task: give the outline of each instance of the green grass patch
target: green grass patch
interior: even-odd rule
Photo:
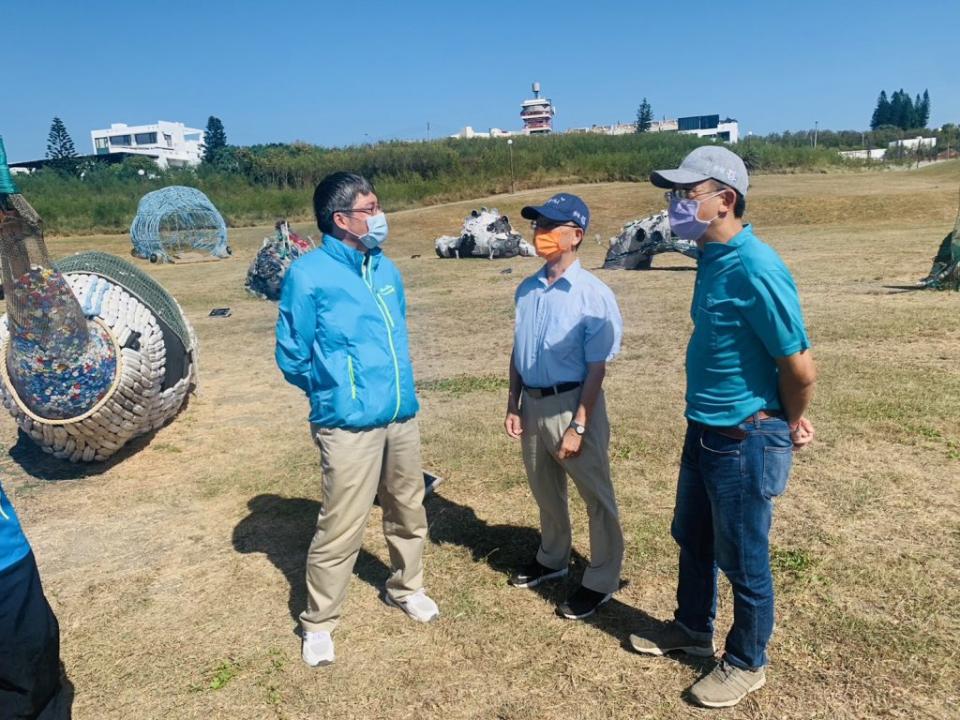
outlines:
[[[487,375],[478,376],[470,375],[460,375],[454,377],[417,382],[417,391],[430,392],[443,392],[458,396],[481,392],[498,392],[509,389],[509,379],[503,376]]]

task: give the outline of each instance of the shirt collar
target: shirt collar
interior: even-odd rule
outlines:
[[[753,237],[752,229],[750,224],[745,224],[741,230],[729,240],[725,243],[717,242],[708,242],[704,244],[701,256],[701,260],[708,260],[725,255],[733,251],[742,246]]]
[[[583,272],[582,265],[578,257],[553,284],[555,286],[564,281],[569,288],[577,283]],[[547,265],[545,264],[537,274],[537,277],[543,286],[548,286],[546,274]]]

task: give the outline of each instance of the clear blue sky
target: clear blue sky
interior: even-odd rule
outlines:
[[[960,121],[960,66],[957,61],[960,1],[930,0],[917,4],[886,1],[735,2],[523,1],[480,0],[449,2],[191,0],[127,1],[0,0],[7,67],[0,103],[0,131],[13,162],[42,157],[52,116],[62,117],[80,152],[91,153],[89,131],[116,122],[139,124],[165,119],[203,128],[210,114],[223,119],[231,145],[302,140],[327,146],[397,138],[424,138],[428,121],[433,136],[450,134],[465,126],[519,128],[519,106],[536,79],[558,108],[556,123],[561,128],[633,120],[640,98],[648,97],[656,117],[715,113],[740,119],[742,132],[759,133],[805,128],[866,129],[879,90],[931,91],[931,126]]]

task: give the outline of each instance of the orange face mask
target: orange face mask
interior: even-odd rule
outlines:
[[[537,254],[541,257],[547,260],[551,260],[555,258],[572,247],[572,241],[566,232],[561,228],[556,228],[548,232],[546,231],[539,231],[535,234],[534,243]]]

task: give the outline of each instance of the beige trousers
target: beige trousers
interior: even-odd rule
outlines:
[[[322,428],[312,425],[311,431],[321,453],[322,481],[322,503],[315,534],[308,550],[306,566],[307,608],[299,617],[305,631],[332,631],[337,623],[374,499],[378,495],[383,513],[383,528],[393,571],[386,584],[386,592],[397,601],[423,587],[423,547],[427,532],[427,520],[423,505],[424,487],[420,455],[420,437],[417,419],[363,431]]]
[[[537,399],[524,392],[521,405],[522,421],[522,453],[530,487],[539,507],[541,531],[541,543],[536,560],[546,567],[557,569],[564,568],[569,564],[572,542],[567,490],[567,474],[571,477],[587,507],[590,541],[590,563],[583,576],[582,584],[589,589],[606,594],[618,590],[624,550],[624,544],[611,476],[608,451],[610,431],[603,393],[599,396],[583,439],[581,455],[559,461],[557,453],[563,434],[570,425],[579,403],[579,392],[571,391]]]

